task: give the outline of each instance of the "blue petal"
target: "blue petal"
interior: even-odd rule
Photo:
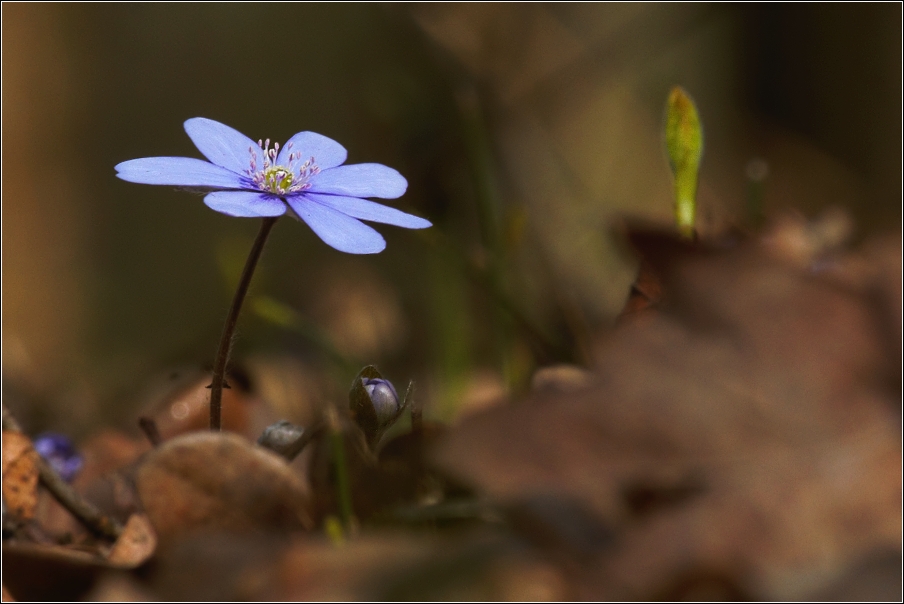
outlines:
[[[322,205],[329,207],[354,218],[393,225],[411,229],[420,229],[429,227],[433,224],[426,220],[401,211],[375,202],[353,197],[348,197],[311,193],[305,193],[303,196]]]
[[[231,216],[242,217],[274,217],[283,215],[286,210],[286,205],[282,200],[276,197],[257,192],[243,191],[217,191],[205,196],[204,203],[212,209]]]
[[[385,241],[381,235],[370,227],[349,216],[318,203],[307,200],[300,196],[287,198],[288,203],[296,214],[327,244],[340,251],[355,254],[368,254],[377,253],[385,249]]]
[[[325,170],[309,180],[311,187],[309,191],[315,193],[324,193],[357,197],[374,197],[391,199],[400,197],[407,190],[407,181],[400,173],[393,169],[380,164],[368,163],[341,166]]]
[[[240,176],[226,169],[199,159],[182,157],[152,157],[125,161],[115,166],[119,178],[134,183],[194,187],[210,187],[234,189],[247,187]]]
[[[256,159],[259,170],[263,164],[263,154],[257,143],[233,128],[212,120],[198,117],[187,120],[184,124],[184,128],[193,142],[202,154],[215,164],[240,174],[244,174],[246,170],[250,168],[252,154]]]
[[[314,163],[323,170],[336,167],[344,163],[347,157],[347,152],[345,148],[334,140],[316,133],[307,131],[295,134],[281,149],[277,158],[277,165],[288,165],[288,157],[290,153],[295,153],[302,163],[313,157]]]

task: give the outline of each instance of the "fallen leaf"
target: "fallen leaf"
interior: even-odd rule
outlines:
[[[3,584],[21,601],[77,601],[89,590],[101,570],[107,567],[106,562],[99,553],[85,551],[65,546],[14,541],[3,541]]]
[[[203,530],[253,531],[258,530],[298,530],[311,525],[307,509],[307,494],[304,484],[283,458],[251,443],[238,435],[228,433],[198,432],[174,438],[149,453],[137,471],[137,486],[140,500],[160,541],[167,541],[185,532]]]
[[[72,482],[72,487],[84,498],[96,506],[105,514],[122,523],[138,510],[138,501],[130,474],[137,459],[152,447],[143,439],[130,437],[119,431],[111,429],[103,429],[86,440],[78,447],[85,464]],[[36,519],[45,531],[61,538],[68,536],[68,540],[80,540],[88,535],[83,525],[47,493],[42,490],[40,494],[38,513]]]
[[[92,602],[148,602],[162,600],[157,595],[149,591],[133,574],[120,570],[106,572],[100,576],[92,589],[84,596],[83,601]]]
[[[92,586],[96,578],[104,571],[132,569],[146,562],[155,551],[156,540],[147,518],[142,515],[132,515],[119,538],[111,549],[99,543],[87,543],[81,546],[11,541],[3,542],[3,563],[4,579],[22,599],[33,601],[38,600],[63,601],[80,599]]]
[[[147,586],[156,599],[182,601],[456,601],[507,601],[525,597],[538,599],[567,600],[571,592],[558,569],[538,557],[503,532],[494,531],[449,535],[381,532],[360,535],[338,546],[322,537],[305,536],[287,540],[281,535],[263,534],[210,533],[189,535],[162,548],[158,553]]]
[[[98,478],[132,464],[143,454],[150,450],[151,446],[144,438],[132,437],[120,431],[107,428],[99,431],[80,444],[79,451],[84,461],[82,468],[72,483],[79,488],[86,486]]]
[[[510,600],[516,595],[539,592],[561,594],[562,582],[548,567],[529,555],[505,536],[493,533],[473,534],[440,538],[417,535],[379,534],[363,536],[338,547],[322,540],[298,540],[285,550],[276,567],[277,572],[267,596],[274,600],[309,601],[469,601]],[[514,575],[540,569],[544,568],[537,581],[529,582],[523,574],[519,583]]]
[[[218,532],[193,533],[177,536],[162,545],[155,557],[153,573],[150,577],[149,587],[158,601],[264,601],[277,600],[271,596],[278,571],[278,560],[288,543],[284,535],[272,533]]]
[[[34,517],[37,501],[37,486],[39,477],[38,462],[39,458],[28,437],[21,433],[4,430],[2,442],[2,492],[7,512],[22,520],[28,520]]]
[[[121,534],[113,546],[107,558],[108,563],[117,567],[127,569],[139,566],[149,559],[156,549],[157,539],[149,520],[145,514],[133,514],[126,523]]]
[[[611,528],[612,546],[599,548],[571,575],[581,599],[670,598],[712,590],[722,598],[784,599],[805,597],[832,583],[851,563],[876,548],[901,546],[901,452],[899,419],[882,377],[889,370],[881,335],[887,326],[866,293],[772,258],[750,243],[726,252],[664,242],[655,242],[663,253],[643,256],[655,265],[664,285],[661,311],[622,325],[598,347],[592,382],[578,391],[537,394],[518,405],[489,411],[452,430],[433,455],[440,468],[511,509],[524,509],[524,501],[569,501],[596,516],[598,526]],[[567,543],[570,526],[546,525],[546,542]]]
[[[211,376],[209,372],[190,369],[178,369],[167,375],[160,376],[147,387],[145,410],[142,415],[152,418],[162,439],[166,440],[182,434],[209,429],[209,408]],[[267,403],[249,391],[249,377],[244,370],[233,369],[227,377],[227,383],[232,387],[223,389],[222,412],[222,430],[241,434],[249,439],[256,439],[263,429],[277,420]]]

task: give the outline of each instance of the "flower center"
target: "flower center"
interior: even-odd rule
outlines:
[[[245,171],[253,183],[259,190],[276,195],[283,195],[300,192],[310,188],[309,179],[320,172],[320,168],[316,164],[313,156],[302,163],[300,153],[290,152],[285,166],[276,163],[279,152],[279,143],[275,143],[271,149],[269,140],[257,142],[264,158],[263,166],[258,166],[258,156],[253,147],[249,147],[250,161],[250,167]],[[291,141],[284,150],[289,150],[292,146]]]
[[[263,189],[276,193],[282,193],[290,189],[294,179],[294,174],[288,169],[281,166],[275,166],[264,171],[263,178]]]

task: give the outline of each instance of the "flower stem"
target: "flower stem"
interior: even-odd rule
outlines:
[[[218,432],[221,428],[221,412],[222,392],[225,382],[226,369],[229,361],[233,337],[242,305],[247,293],[250,282],[268,236],[278,217],[263,219],[260,230],[249,253],[225,323],[214,364],[210,400],[210,429]]]

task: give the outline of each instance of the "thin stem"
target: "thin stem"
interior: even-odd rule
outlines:
[[[336,485],[340,516],[343,526],[347,531],[351,531],[353,522],[353,510],[348,469],[345,453],[345,442],[338,414],[334,408],[330,406],[326,410],[326,423],[329,435],[336,475]]]
[[[226,369],[228,364],[231,350],[232,341],[241,307],[246,296],[250,282],[268,236],[278,217],[263,218],[260,230],[250,251],[244,268],[225,323],[214,365],[210,401],[210,429],[218,432],[221,428],[221,414],[222,392],[225,382]]]

